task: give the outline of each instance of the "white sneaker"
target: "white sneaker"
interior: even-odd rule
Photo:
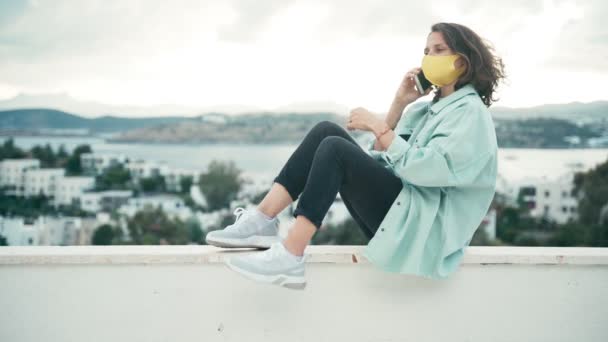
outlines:
[[[279,219],[275,216],[271,221],[261,216],[256,212],[256,208],[246,209],[239,207],[233,212],[237,216],[234,223],[226,227],[222,230],[209,231],[206,235],[205,240],[207,244],[219,247],[240,248],[244,247],[265,248],[270,248],[271,244],[281,240],[279,234]]]
[[[306,285],[305,272],[305,263],[307,255],[298,257],[287,251],[282,242],[280,241],[272,244],[270,248],[262,252],[249,253],[245,255],[231,257],[225,261],[226,266],[252,280],[282,286],[291,289],[304,289]]]

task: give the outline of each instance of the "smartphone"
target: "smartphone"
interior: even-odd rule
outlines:
[[[427,90],[432,84],[424,75],[422,68],[419,73],[414,76],[416,87],[421,95],[424,95]]]

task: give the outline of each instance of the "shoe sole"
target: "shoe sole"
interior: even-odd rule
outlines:
[[[238,267],[232,264],[229,258],[225,263],[229,268],[251,280],[282,286],[289,289],[303,290],[306,286],[306,282],[305,277],[291,276],[282,274],[280,275],[264,275],[253,273]]]
[[[269,248],[275,242],[281,241],[281,237],[277,235],[273,236],[264,236],[254,235],[249,237],[236,239],[211,237],[205,239],[208,244],[213,245],[217,247],[234,248],[252,247],[255,248]]]

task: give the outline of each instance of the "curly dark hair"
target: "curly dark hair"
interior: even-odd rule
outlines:
[[[492,96],[500,80],[506,78],[502,59],[494,54],[493,46],[486,40],[482,38],[468,27],[454,23],[446,23],[442,22],[431,25],[431,32],[440,32],[448,46],[465,60],[467,68],[465,73],[460,76],[454,87],[455,91],[470,82],[477,91],[486,107],[490,107],[492,103],[496,101]],[[435,95],[432,101],[434,103],[440,99],[441,93],[440,87],[436,89]]]

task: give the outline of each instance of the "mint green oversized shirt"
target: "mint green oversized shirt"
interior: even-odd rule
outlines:
[[[465,247],[469,245],[473,235],[487,213],[495,193],[497,170],[497,143],[494,126],[490,113],[473,86],[469,83],[433,104],[432,101],[415,102],[403,113],[394,130],[397,135],[385,151],[373,150],[373,140],[368,143],[367,150],[372,157],[382,163],[402,180],[403,188],[394,201],[375,234],[364,249],[363,255],[373,264],[384,271],[418,275],[433,279],[444,279],[457,269],[463,258]],[[399,134],[412,134],[407,141]]]

